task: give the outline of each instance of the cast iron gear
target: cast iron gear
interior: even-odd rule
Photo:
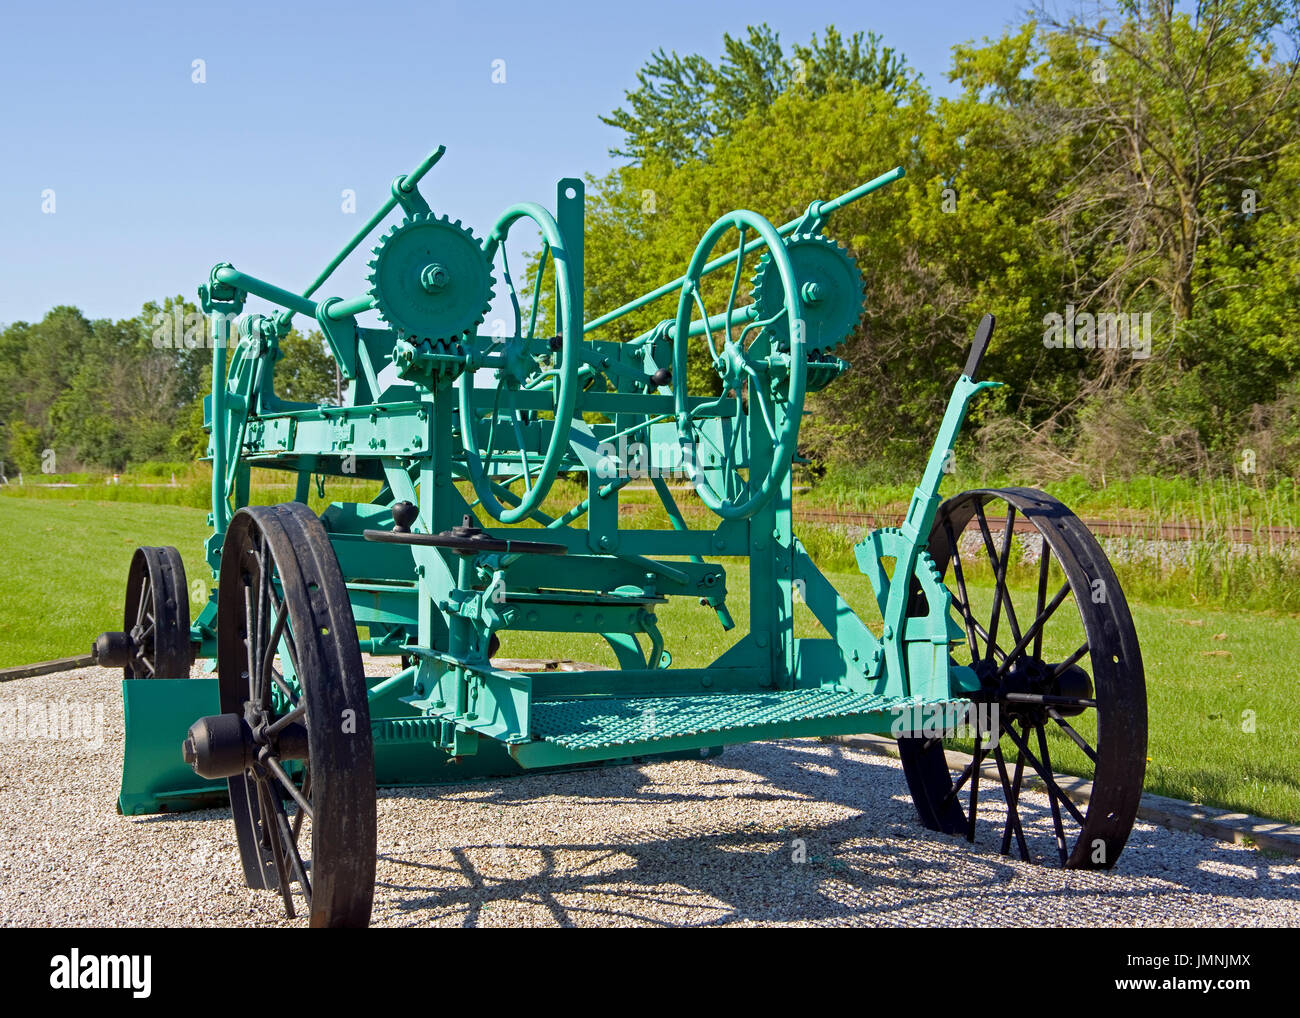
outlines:
[[[391,228],[374,248],[370,266],[368,290],[382,319],[403,338],[414,343],[455,339],[483,322],[493,299],[494,276],[480,241],[458,220],[428,213],[418,214]]]
[[[951,614],[951,595],[934,560],[927,550],[919,550],[912,576],[912,594],[909,615],[920,613],[921,607],[932,633],[946,631],[952,643],[964,639],[964,631]],[[893,581],[885,571],[882,560],[892,560],[896,562],[906,554],[910,541],[898,527],[884,527],[871,532],[854,548],[859,564],[871,583],[880,611],[884,613]]]
[[[845,339],[857,323],[862,311],[864,296],[863,280],[854,260],[843,247],[819,233],[807,232],[792,235],[784,241],[796,277],[803,292],[803,320],[805,324],[805,347],[808,352],[824,352],[832,349]],[[766,252],[760,259],[751,282],[753,299],[760,319],[770,318],[779,313],[784,305],[785,295],[779,272]],[[788,342],[788,322],[782,314],[768,329],[782,345]]]

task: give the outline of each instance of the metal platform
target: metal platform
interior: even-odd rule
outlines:
[[[898,697],[819,689],[804,689],[754,693],[729,693],[625,699],[591,698],[535,702],[532,711],[534,737],[570,750],[591,750],[715,733],[731,742],[735,733],[769,726],[824,719],[846,719],[856,716],[877,716],[945,702],[915,697]]]

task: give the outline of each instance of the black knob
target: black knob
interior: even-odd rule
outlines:
[[[394,523],[394,531],[400,533],[408,533],[412,525],[418,517],[418,507],[411,502],[403,500],[393,504],[391,512]]]
[[[665,385],[671,381],[672,375],[670,370],[666,368],[660,368],[650,375],[650,382],[657,387]]]

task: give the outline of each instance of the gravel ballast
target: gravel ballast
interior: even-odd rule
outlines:
[[[378,874],[373,922],[378,926],[681,925],[969,926],[1300,926],[1300,861],[1139,822],[1114,873],[1087,873],[1029,865],[997,855],[1002,823],[990,812],[975,844],[925,831],[917,823],[897,761],[840,743],[796,740],[727,748],[722,757],[380,793]],[[0,924],[8,926],[301,926],[285,919],[277,893],[244,888],[228,810],[126,818],[115,812],[123,740],[119,672],[96,667],[0,685],[0,812]],[[8,719],[62,714],[62,704],[97,727],[63,739],[15,729]],[[1036,855],[1053,851],[1050,814],[1043,796],[1026,792],[1022,814]]]

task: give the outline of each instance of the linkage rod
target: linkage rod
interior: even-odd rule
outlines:
[[[392,210],[398,203],[397,195],[391,195],[333,259],[303,293],[303,297],[311,297],[338,267]],[[411,172],[400,179],[400,189],[405,193],[411,193],[419,182],[440,159],[445,152],[445,146],[440,146],[432,152]]]
[[[584,333],[590,332],[679,289],[688,278],[683,275],[632,301],[585,324],[583,329]],[[904,168],[899,166],[829,201],[820,203],[817,211],[824,215],[840,209],[872,192],[905,176]],[[700,271],[701,276],[711,273],[732,263],[738,256],[752,252],[764,244],[762,237],[757,237],[740,249],[734,250],[707,263]],[[777,232],[782,235],[790,234],[804,220],[803,215],[777,228]]]

